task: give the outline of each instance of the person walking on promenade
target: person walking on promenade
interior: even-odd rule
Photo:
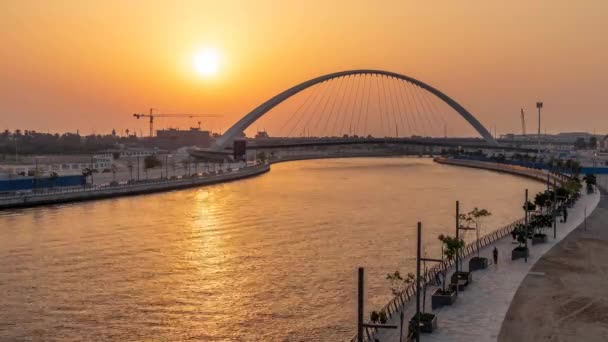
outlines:
[[[493,252],[493,258],[494,264],[496,264],[497,266],[498,260],[498,251],[496,247],[494,247]]]
[[[566,207],[564,204],[563,209],[563,221],[566,222],[567,222],[568,212]]]

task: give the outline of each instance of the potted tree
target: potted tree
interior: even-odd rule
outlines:
[[[594,187],[597,183],[596,177],[594,174],[588,173],[583,178],[584,181],[586,182],[587,192],[589,194],[594,192]]]
[[[550,214],[539,214],[533,216],[530,221],[530,226],[533,231],[532,240],[533,245],[539,244],[547,242],[547,236],[544,232],[544,229],[552,225],[553,219]]]
[[[463,240],[441,234],[437,237],[442,243],[442,252],[443,268],[442,287],[435,291],[432,296],[432,308],[434,309],[446,305],[451,305],[456,299],[456,286],[450,286],[446,288],[446,278],[447,269],[445,259],[447,259],[449,263],[455,258],[458,251],[464,244]]]
[[[436,315],[428,312],[426,312],[426,292],[427,282],[426,282],[428,271],[426,267],[424,267],[424,272],[421,280],[422,309],[420,313],[420,331],[424,333],[432,333],[437,327],[437,319]],[[416,322],[416,314],[414,314],[409,323],[409,328],[410,332],[415,332]],[[417,277],[412,273],[408,273],[407,277],[405,280],[405,284],[411,284],[415,282]]]
[[[475,207],[473,210],[466,214],[461,214],[461,219],[469,224],[474,226],[476,234],[476,239],[477,255],[471,258],[469,262],[469,271],[471,272],[480,269],[484,269],[488,267],[488,259],[480,256],[480,232],[482,225],[483,219],[492,214],[488,210]]]
[[[511,234],[514,240],[515,240],[520,244],[512,250],[512,261],[520,258],[524,258],[529,256],[529,249],[525,246],[526,240],[529,236],[529,227],[522,223],[519,223],[514,229]]]

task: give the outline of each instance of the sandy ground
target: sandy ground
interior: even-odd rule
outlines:
[[[540,259],[525,278],[517,291],[501,328],[498,341],[608,341],[608,276],[608,200],[604,193],[597,208],[587,219],[587,225],[581,225]]]

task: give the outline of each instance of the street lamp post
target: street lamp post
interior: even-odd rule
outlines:
[[[460,225],[460,210],[459,201],[456,201],[456,212],[455,216],[456,226],[456,240],[459,241],[460,239],[459,234],[460,230],[474,230],[475,228],[468,227],[464,227]],[[460,274],[459,267],[459,261],[461,252],[459,249],[456,254],[455,268],[456,280],[456,295],[458,295],[458,282]]]
[[[525,218],[524,216],[525,224],[525,249],[524,260],[527,264],[528,254],[528,221],[529,223],[528,216],[528,189],[525,189],[525,200],[524,204]]]
[[[365,328],[390,329],[397,329],[398,327],[394,325],[367,323],[364,322],[364,268],[359,266],[358,271],[358,285],[357,308],[357,342],[364,342],[364,337],[363,333]]]
[[[537,159],[540,159],[541,149],[541,110],[543,107],[543,102],[540,102],[540,101],[536,103],[536,106],[538,110],[538,136],[537,134],[538,144]]]

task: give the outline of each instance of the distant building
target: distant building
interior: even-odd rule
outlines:
[[[600,140],[601,141],[600,145],[600,149],[604,151],[608,151],[608,135],[607,135]]]
[[[268,139],[269,137],[268,133],[265,131],[258,131],[256,135],[255,134],[255,139]]]
[[[174,149],[185,146],[191,146],[208,147],[211,142],[211,135],[209,131],[200,130],[199,128],[191,128],[188,130],[170,129],[158,130],[156,135],[155,142],[158,147],[168,149]]]

